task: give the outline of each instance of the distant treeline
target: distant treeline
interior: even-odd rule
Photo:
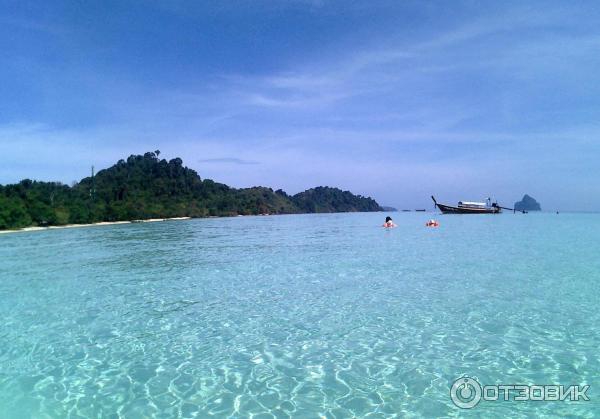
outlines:
[[[238,189],[207,179],[202,180],[195,171],[184,166],[180,158],[169,160],[159,159],[160,151],[133,155],[111,167],[100,171],[93,177],[88,177],[71,186],[55,182],[39,182],[26,179],[17,184],[0,186],[0,229],[10,229],[36,225],[42,226],[89,223],[104,221],[120,221],[154,218],[225,216],[243,215],[375,211],[383,210],[375,200],[330,187],[317,187],[291,196],[280,190],[275,191],[266,187],[257,187]]]

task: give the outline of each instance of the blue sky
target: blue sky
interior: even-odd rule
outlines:
[[[71,182],[87,175],[92,164],[102,169],[131,154],[160,149],[165,158],[181,157],[202,176],[238,187],[264,185],[294,193],[316,185],[336,186],[376,198],[380,203],[404,208],[431,207],[430,194],[443,201],[472,200],[493,196],[509,206],[526,192],[537,198],[547,210],[600,210],[600,6],[596,2],[356,1],[141,1],[20,1],[1,1],[0,24],[0,183],[12,183],[24,178]]]

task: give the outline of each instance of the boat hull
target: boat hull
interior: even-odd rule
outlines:
[[[499,207],[481,208],[467,208],[450,206],[442,204],[436,203],[436,205],[442,213],[447,214],[496,214],[501,212],[501,209]]]

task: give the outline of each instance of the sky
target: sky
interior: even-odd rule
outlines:
[[[431,194],[442,202],[496,198],[502,205],[511,205],[528,192],[547,210],[600,211],[600,2],[398,1],[258,0],[248,1],[113,0],[94,1],[0,1],[0,184],[14,183],[24,178],[69,183],[89,175],[91,166],[102,169],[127,156],[157,150],[167,159],[179,157],[202,176],[237,187],[260,185],[295,193],[319,185],[335,186],[375,198],[380,204],[404,208],[432,208]]]

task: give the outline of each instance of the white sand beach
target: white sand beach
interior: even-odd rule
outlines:
[[[156,222],[190,220],[192,217],[175,217],[171,218],[166,218],[150,219],[140,220],[124,221],[106,222],[102,222],[87,224],[71,224],[60,226],[54,226],[42,227],[36,226],[28,227],[20,229],[12,230],[0,230],[0,234],[16,233],[23,232],[29,232],[73,228],[89,227],[100,226],[117,225],[121,224],[144,223]]]

